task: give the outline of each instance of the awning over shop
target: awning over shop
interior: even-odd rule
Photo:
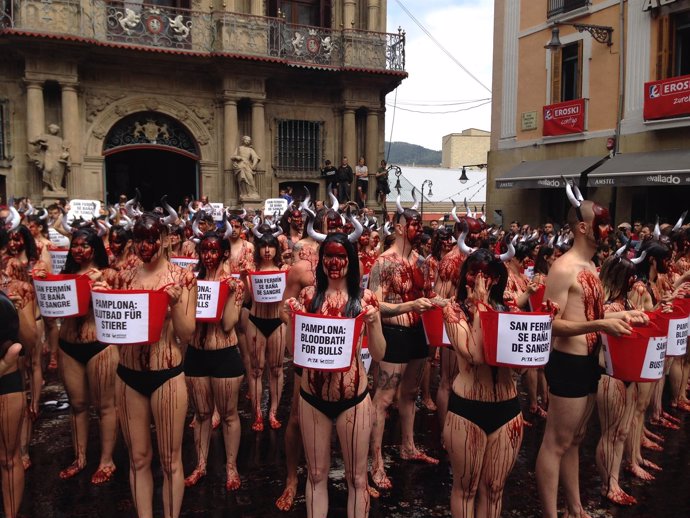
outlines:
[[[690,186],[690,149],[639,153],[631,153],[619,154],[608,160],[588,175],[588,185],[593,187],[608,186]]]
[[[496,189],[518,188],[522,189],[533,188],[560,188],[564,187],[561,177],[578,179],[581,173],[595,169],[605,158],[597,156],[594,157],[576,157],[553,160],[524,161],[495,180]]]

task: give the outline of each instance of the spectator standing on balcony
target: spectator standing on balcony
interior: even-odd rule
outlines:
[[[338,199],[340,203],[344,203],[350,200],[350,192],[351,184],[354,178],[353,170],[348,163],[348,158],[344,155],[341,165],[337,171],[336,180],[338,184]]]
[[[357,190],[357,202],[360,208],[363,208],[366,204],[369,180],[368,179],[368,168],[365,164],[365,158],[361,156],[355,169],[355,174],[357,182],[356,184]]]

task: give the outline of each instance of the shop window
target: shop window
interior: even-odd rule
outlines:
[[[276,17],[281,16],[288,23],[324,27],[331,27],[331,0],[269,0],[268,16]]]
[[[690,74],[690,11],[686,11],[660,17],[658,22],[659,24],[657,50],[657,60],[656,73],[657,79],[661,79]]]
[[[582,94],[582,65],[583,61],[582,50],[582,40],[578,42],[564,46],[559,49],[552,52],[552,62],[551,103],[563,102],[581,98]]]
[[[277,158],[276,162],[278,169],[296,171],[318,171],[321,165],[323,157],[324,141],[323,122],[296,120],[278,120],[277,124],[276,141]]]

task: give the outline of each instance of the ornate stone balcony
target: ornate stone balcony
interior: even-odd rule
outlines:
[[[391,34],[349,29],[339,30],[286,23],[284,19],[214,11],[202,11],[151,5],[132,0],[8,0],[5,12],[0,12],[0,33],[14,33],[83,41],[105,46],[134,47],[144,50],[186,53],[201,55],[223,55],[279,62],[295,66],[331,69],[359,69],[380,72],[405,72],[405,33]]]

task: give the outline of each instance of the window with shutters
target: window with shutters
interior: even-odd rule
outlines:
[[[690,11],[685,11],[663,16],[658,19],[658,34],[656,76],[657,80],[690,74]]]
[[[276,136],[277,168],[284,171],[319,171],[323,158],[324,138],[323,122],[317,121],[293,120],[278,120]]]
[[[566,45],[552,52],[552,65],[551,72],[552,76],[551,85],[551,104],[582,98],[582,65],[583,61],[582,50],[582,42],[581,40],[572,44]]]

